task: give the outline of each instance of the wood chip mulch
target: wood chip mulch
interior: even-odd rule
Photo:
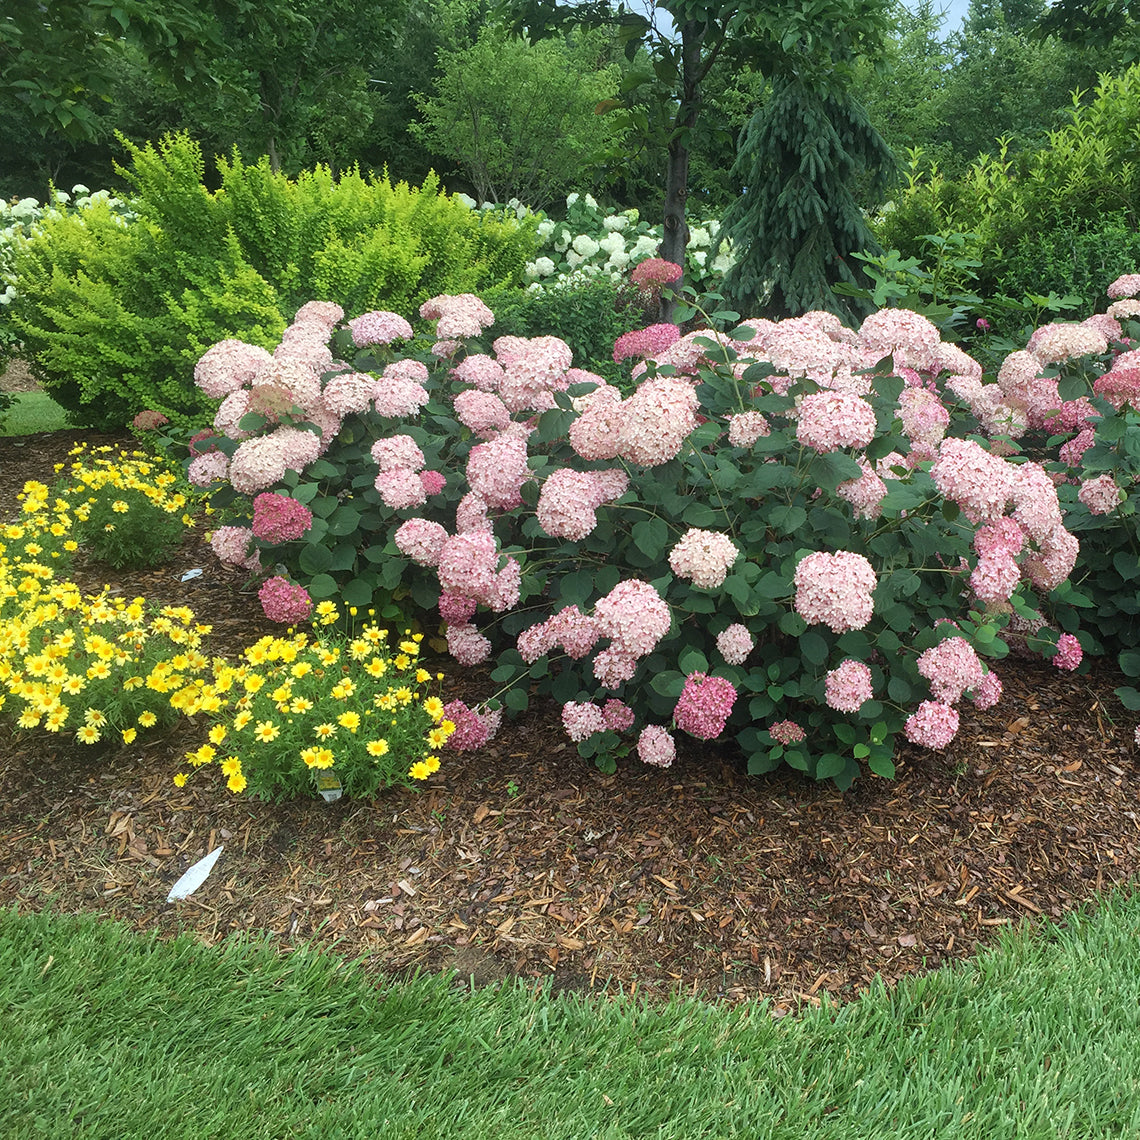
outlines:
[[[1100,891],[1135,878],[1140,865],[1140,777],[1131,719],[1112,694],[1121,680],[1103,660],[1086,675],[1063,674],[1044,662],[1008,659],[997,666],[1006,694],[996,709],[964,711],[959,736],[943,754],[904,749],[894,782],[868,776],[846,794],[787,772],[751,779],[733,751],[689,741],[670,770],[656,770],[626,759],[611,777],[577,756],[551,705],[536,706],[479,753],[453,754],[421,793],[387,793],[368,803],[314,801],[277,806],[237,797],[205,778],[179,790],[170,783],[183,752],[201,742],[203,729],[184,723],[167,736],[100,757],[46,735],[16,735],[0,724],[0,905],[106,913],[141,931],[192,932],[210,944],[239,930],[289,946],[314,941],[389,972],[451,970],[478,985],[510,977],[552,978],[555,988],[663,995],[675,991],[724,1000],[770,997],[777,1017],[828,992],[838,999],[854,997],[880,975],[889,982],[970,956],[1011,925],[1064,917]],[[190,605],[219,631],[212,651],[232,654],[269,629],[245,580],[221,570],[196,532],[169,566],[119,582],[94,569],[83,583]],[[74,438],[119,443],[126,438],[56,433],[0,442],[0,501],[10,509],[25,478],[48,479]],[[187,902],[166,904],[168,889],[187,867],[221,842],[226,850],[205,885]],[[445,669],[447,694],[476,700],[492,688],[480,673]],[[185,584],[180,576],[196,566],[205,573]]]

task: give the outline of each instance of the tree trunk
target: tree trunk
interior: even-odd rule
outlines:
[[[689,141],[698,116],[700,99],[698,78],[701,64],[701,53],[706,27],[705,23],[689,20],[682,25],[682,48],[681,55],[682,89],[673,135],[668,147],[662,242],[659,253],[662,259],[684,266],[689,232],[686,222],[687,187],[689,166]],[[663,322],[671,321],[674,302],[661,299],[659,319]],[[684,282],[683,276],[674,286],[678,291]]]

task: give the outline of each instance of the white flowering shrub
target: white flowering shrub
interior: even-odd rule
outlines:
[[[825,312],[779,322],[744,320],[720,340],[657,325],[629,344],[630,394],[579,368],[558,338],[492,337],[494,315],[477,297],[435,297],[419,310],[438,336],[430,356],[409,354],[413,326],[395,313],[373,313],[342,326],[336,306],[308,305],[271,359],[236,341],[210,350],[199,366],[198,384],[220,403],[213,438],[198,439],[190,478],[218,487],[212,500],[249,521],[230,557],[248,567],[284,565],[311,598],[383,607],[415,604],[461,665],[490,662],[503,706],[520,711],[537,692],[557,700],[568,737],[607,771],[628,753],[657,766],[672,762],[676,733],[737,744],[754,773],[787,765],[845,787],[866,770],[890,777],[898,738],[938,750],[953,741],[965,701],[987,708],[1001,697],[997,663],[1008,651],[1002,632],[1013,621],[1037,624],[1045,596],[1077,598],[1066,582],[1078,555],[1049,472],[1038,460],[1009,451],[1021,406],[1011,398],[1002,410],[980,367],[923,317],[902,309],[875,312],[855,331]],[[259,534],[253,500],[264,492],[293,498],[311,510],[311,526],[292,537]],[[485,738],[488,710],[455,710],[466,742]],[[1080,649],[1077,637],[1037,634],[1066,668]],[[1038,359],[1057,350],[1043,333]]]

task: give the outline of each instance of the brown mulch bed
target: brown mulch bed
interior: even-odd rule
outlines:
[[[787,772],[751,779],[734,752],[689,741],[669,771],[626,761],[609,777],[576,755],[550,705],[533,708],[480,753],[453,754],[421,793],[388,793],[369,803],[262,805],[202,778],[181,791],[170,783],[184,750],[201,742],[201,730],[184,723],[169,736],[98,758],[52,737],[0,735],[0,905],[112,914],[138,930],[191,931],[209,943],[241,930],[286,946],[315,941],[388,971],[455,970],[476,982],[552,975],[556,987],[664,994],[675,990],[731,1000],[767,996],[778,1015],[826,990],[838,998],[852,997],[880,975],[888,982],[970,956],[1011,924],[1064,916],[1101,890],[1134,878],[1140,865],[1139,780],[1132,721],[1111,693],[1119,680],[1103,661],[1087,676],[1060,673],[1042,662],[1008,660],[998,666],[1006,697],[989,712],[968,711],[956,741],[942,754],[903,750],[894,782],[868,776],[845,795]],[[235,653],[267,629],[255,595],[241,576],[222,571],[196,532],[168,567],[120,581],[97,569],[81,582],[191,606],[217,629],[213,652]],[[0,441],[0,502],[10,507],[25,478],[48,480],[75,438],[95,444],[127,441],[84,431]],[[167,891],[188,866],[221,842],[226,852],[205,885],[186,903],[166,904]],[[476,699],[491,689],[481,675],[446,668],[448,693]],[[205,573],[185,584],[181,574],[196,566]]]

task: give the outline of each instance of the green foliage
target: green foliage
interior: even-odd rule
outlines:
[[[139,410],[152,409],[184,423],[201,421],[208,408],[190,381],[194,363],[207,346],[238,333],[250,344],[270,345],[304,298],[343,296],[356,308],[411,307],[442,291],[465,292],[520,278],[534,244],[535,221],[483,215],[442,194],[433,176],[420,190],[350,172],[337,179],[323,166],[292,181],[273,171],[267,157],[249,166],[237,155],[219,163],[222,185],[216,192],[206,188],[201,150],[182,134],[142,148],[128,145],[132,165],[121,170],[136,192],[137,221],[125,225],[107,203],[95,203],[80,217],[48,217],[35,235],[17,243],[14,266],[20,293],[9,307],[39,380],[76,423],[105,428],[125,425]]]
[[[742,137],[737,169],[748,189],[724,218],[723,227],[733,244],[738,261],[725,277],[724,292],[733,307],[745,312],[761,309],[782,316],[820,309],[851,315],[851,310],[832,293],[834,283],[861,284],[866,276],[846,260],[858,251],[878,252],[874,237],[850,188],[855,177],[865,173],[880,190],[893,169],[893,158],[857,104],[840,96],[823,94],[796,79],[778,80]]]
[[[958,180],[945,177],[935,165],[924,164],[923,155],[912,151],[906,183],[875,223],[876,236],[884,247],[897,249],[904,257],[923,257],[922,245],[929,234],[970,233],[976,238],[967,253],[979,263],[977,291],[987,298],[1001,291],[1007,277],[1011,284],[1025,281],[1042,236],[1056,247],[1065,233],[1074,242],[1078,235],[1136,229],[1140,196],[1140,137],[1136,133],[1134,109],[1140,97],[1140,64],[1117,76],[1103,76],[1087,106],[1075,94],[1067,125],[1049,133],[1046,146],[1020,159],[1011,153],[1009,139],[1000,139],[996,154],[982,154]],[[1065,269],[1056,280],[1038,272],[1034,292],[1066,292],[1068,281],[1080,273]],[[1058,269],[1060,259],[1052,256],[1038,270]]]
[[[556,335],[570,346],[578,367],[597,373],[613,383],[623,382],[626,369],[613,362],[613,343],[624,333],[639,326],[643,319],[640,310],[622,305],[622,289],[606,277],[571,281],[564,285],[531,290],[504,287],[486,292],[483,298],[495,313],[495,336],[510,335],[524,337]]]
[[[514,197],[540,208],[581,179],[583,171],[601,162],[604,153],[618,142],[615,120],[595,112],[597,105],[617,94],[617,67],[594,68],[597,55],[596,36],[573,41],[551,39],[532,44],[494,23],[487,23],[471,46],[439,52],[437,79],[432,93],[415,99],[424,122],[411,126],[412,133],[459,165],[471,179],[479,202],[505,203]]]

